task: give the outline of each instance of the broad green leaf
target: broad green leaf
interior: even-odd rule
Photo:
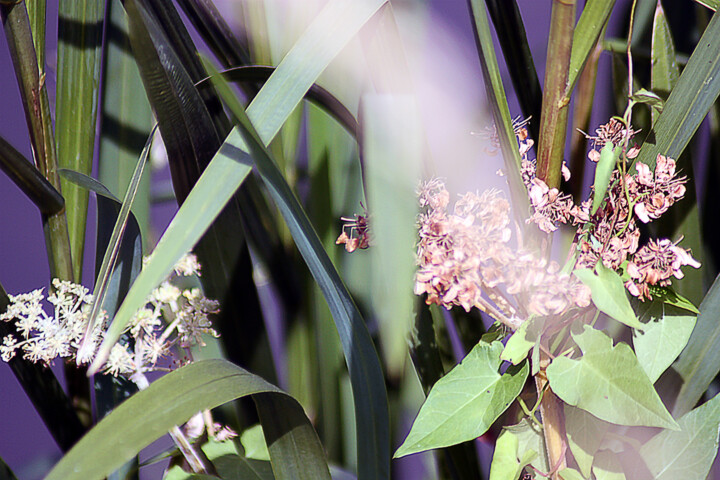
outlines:
[[[587,478],[576,470],[569,467],[567,467],[559,471],[559,475],[562,480],[584,480]]]
[[[395,458],[435,448],[445,447],[476,438],[484,433],[500,415],[505,411],[520,392],[528,375],[528,364],[510,367],[502,376],[498,370],[501,364],[500,355],[503,347],[501,342],[494,342],[489,345],[479,344],[475,346],[463,361],[435,384],[422,407],[406,439],[395,453]]]
[[[621,425],[638,426],[654,426],[666,428],[677,429],[677,425],[663,404],[632,350],[626,343],[619,343],[613,347],[611,338],[585,324],[583,333],[573,334],[573,338],[584,354],[577,359],[562,357],[556,357],[547,369],[547,375],[553,391],[566,403],[583,409],[603,420]]]
[[[542,427],[536,424],[530,419],[525,417],[517,424],[504,427],[504,429],[513,434],[518,440],[518,444],[517,455],[519,459],[528,458],[528,463],[540,471],[545,472],[550,470],[547,459],[547,452],[545,446],[545,440]]]
[[[614,147],[613,142],[607,142],[601,150],[599,159],[596,166],[594,181],[594,190],[591,214],[595,214],[605,198],[609,186],[612,173],[615,168],[621,152],[622,146]]]
[[[673,410],[674,415],[680,416],[690,411],[698,402],[712,381],[720,371],[720,324],[717,320],[720,316],[720,278],[718,276],[699,307],[700,313],[697,319],[697,324],[691,335],[687,345],[673,367],[683,380],[683,383],[678,394]]]
[[[611,451],[603,450],[597,454],[592,470],[596,480],[626,480],[626,477],[623,471],[622,466],[616,456]]]
[[[684,309],[665,304],[660,299],[644,302],[644,311],[640,319],[645,323],[644,331],[633,330],[633,346],[639,362],[647,374],[651,382],[655,382],[680,354],[690,337],[696,322],[696,316]]]
[[[100,1],[61,0],[59,4],[58,21],[57,77],[55,121],[55,134],[57,145],[57,159],[59,167],[71,169],[89,175],[92,169],[95,140],[100,74],[102,40],[105,3]],[[62,193],[65,197],[75,282],[81,281],[88,207],[88,192],[74,184],[62,182]]]
[[[298,403],[282,391],[258,377],[224,360],[205,360],[190,364],[164,376],[123,403],[103,419],[66,454],[47,476],[46,480],[99,479],[109,474],[176,425],[182,424],[199,411],[213,408],[240,397],[263,394],[255,400],[265,432],[272,429],[275,435],[267,437],[271,458],[278,454],[286,461],[289,457],[275,448],[288,442],[295,446],[285,450],[296,460],[294,464],[287,462],[282,466],[291,470],[289,477],[276,474],[276,478],[330,478],[322,447],[309,421]],[[302,447],[302,455],[291,451]]]
[[[228,440],[220,442],[214,439],[210,439],[202,446],[202,450],[205,455],[212,463],[220,477],[224,480],[271,480],[275,478],[273,474],[271,465],[269,461],[258,460],[249,458],[239,454],[237,448],[232,440]]]
[[[592,50],[595,46],[604,28],[607,23],[616,0],[589,0],[585,5],[574,31],[568,79],[568,92],[572,92],[575,84]]]
[[[407,357],[407,338],[412,324],[414,300],[413,289],[416,266],[414,246],[417,234],[416,219],[418,210],[415,190],[420,180],[423,141],[417,108],[412,97],[395,95],[366,95],[363,99],[363,133],[366,188],[372,228],[373,245],[370,251],[372,265],[371,288],[374,308],[379,322],[381,344],[389,375],[400,377]]]
[[[580,408],[565,404],[564,406],[565,420],[565,428],[568,441],[568,445],[584,477],[589,478],[591,473],[591,469],[595,455],[599,448],[605,434],[611,425],[601,420]]]
[[[545,317],[535,317],[524,322],[513,334],[507,342],[501,356],[502,360],[511,362],[512,364],[516,365],[525,359],[530,351],[538,342],[542,334],[545,324]]]
[[[622,280],[616,272],[605,267],[600,261],[596,266],[597,277],[590,269],[579,269],[574,271],[574,274],[586,285],[590,288],[593,302],[599,310],[620,322],[630,327],[643,330],[645,326],[639,322],[631,306]]]
[[[640,449],[640,453],[655,480],[673,480],[682,478],[684,480],[704,480],[707,476],[718,450],[718,432],[720,428],[720,395],[716,395],[709,401],[687,413],[678,420],[681,430],[677,431],[664,430],[650,440]]]
[[[657,155],[661,154],[678,159],[720,93],[720,15],[714,14],[703,34],[666,103],[663,111],[640,149],[636,162],[642,162],[654,167]]]
[[[490,470],[490,480],[517,479],[523,470],[537,454],[537,452],[527,451],[520,457],[518,451],[519,441],[516,435],[507,430],[503,430],[496,443]]]
[[[669,287],[651,287],[650,292],[653,297],[668,305],[694,313],[698,315],[700,312],[696,306],[688,299],[679,294]]]

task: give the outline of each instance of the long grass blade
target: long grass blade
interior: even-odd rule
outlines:
[[[573,34],[572,50],[571,55],[567,86],[567,92],[568,96],[572,91],[583,69],[606,26],[609,20],[610,14],[615,4],[615,0],[589,0],[584,7]]]
[[[58,19],[58,63],[55,120],[55,136],[57,144],[58,167],[70,169],[89,175],[92,169],[97,116],[104,12],[104,1],[94,1],[60,0]],[[66,211],[75,279],[79,283],[82,275],[89,192],[73,184],[61,182],[63,195],[66,201]]]

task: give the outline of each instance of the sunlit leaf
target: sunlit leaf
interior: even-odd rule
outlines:
[[[601,420],[583,409],[571,406],[572,405],[564,405],[565,421],[565,428],[568,441],[568,445],[584,477],[589,478],[594,458],[606,432],[611,425]]]
[[[684,480],[705,480],[718,450],[718,432],[720,428],[720,394],[681,417],[678,421],[681,431],[664,430],[649,441],[640,449],[640,453],[655,480],[673,480],[682,478]]]
[[[66,454],[47,476],[45,480],[89,480],[102,478],[136,455],[143,448],[162,436],[174,426],[182,424],[199,411],[214,408],[234,399],[250,395],[265,394],[261,401],[256,402],[272,458],[277,454],[283,458],[281,475],[276,472],[276,478],[330,478],[322,447],[309,421],[298,403],[282,391],[258,377],[224,360],[205,360],[190,364],[164,376],[123,403],[103,419]],[[302,455],[297,451],[302,445]]]
[[[611,176],[621,152],[621,146],[614,148],[613,142],[607,142],[601,150],[599,159],[596,165],[594,181],[594,193],[591,213],[595,214],[605,198],[607,192],[610,184]]]
[[[627,480],[621,465],[616,455],[609,451],[603,450],[597,454],[592,469],[594,476],[596,480]]]
[[[667,368],[672,364],[688,342],[696,322],[696,316],[686,310],[663,303],[660,299],[656,298],[652,301],[646,301],[643,306],[645,310],[642,315],[641,320],[646,323],[644,331],[633,330],[633,344],[638,360],[653,384]]]
[[[525,466],[529,464],[532,459],[537,456],[537,452],[527,451],[520,456],[518,451],[519,443],[517,436],[508,430],[504,430],[498,438],[496,443],[490,470],[490,480],[494,480],[517,479],[522,472]]]
[[[573,334],[573,338],[583,352],[582,356],[576,359],[564,357],[556,357],[547,369],[547,375],[551,386],[556,395],[569,404],[583,409],[605,421],[622,425],[654,426],[677,429],[677,425],[663,404],[632,350],[626,343],[619,343],[613,347],[611,338],[585,324],[583,333]]]
[[[590,288],[593,302],[599,310],[620,322],[630,327],[644,330],[644,325],[638,321],[630,303],[622,280],[616,272],[605,267],[602,262],[598,262],[596,268],[597,276],[589,269],[579,269],[574,271],[574,274],[586,285]]]
[[[395,458],[426,450],[452,445],[475,438],[483,434],[519,394],[528,375],[529,367],[527,363],[511,367],[502,375],[498,371],[501,363],[500,356],[503,347],[501,342],[494,342],[490,345],[479,344],[464,358],[462,362],[435,384],[421,408],[408,436],[395,454]]]

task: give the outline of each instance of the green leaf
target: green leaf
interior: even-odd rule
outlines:
[[[516,479],[522,472],[525,466],[529,464],[537,455],[537,452],[527,451],[524,454],[518,455],[519,441],[517,436],[508,430],[503,430],[496,443],[490,470],[490,480],[495,480]]]
[[[616,272],[605,267],[601,261],[596,266],[597,277],[590,269],[579,269],[574,271],[574,274],[586,285],[590,288],[593,302],[599,310],[620,322],[630,327],[643,330],[645,326],[639,322],[631,306],[621,278]]]
[[[301,407],[294,399],[260,378],[224,360],[205,360],[190,364],[164,376],[123,403],[103,419],[64,456],[47,476],[46,480],[99,479],[107,475],[176,425],[182,424],[198,411],[214,408],[234,399],[250,395],[265,394],[255,399],[265,432],[272,430],[275,435],[266,438],[274,462],[276,455],[284,460],[293,457],[297,463],[281,465],[291,470],[291,476],[281,476],[276,474],[276,478],[330,478],[321,444]],[[288,442],[294,446],[276,450]],[[302,448],[301,456],[295,450]]]
[[[545,446],[545,440],[542,428],[530,419],[525,417],[517,424],[504,427],[504,429],[513,434],[518,440],[518,447],[517,451],[519,459],[527,458],[530,465],[543,472],[546,472],[550,470],[547,459],[547,452]]]
[[[361,315],[324,249],[321,242],[307,216],[267,150],[239,101],[219,75],[214,75],[218,91],[239,124],[240,131],[253,156],[257,168],[286,223],[302,256],[323,293],[332,313],[339,333],[352,383],[357,426],[359,478],[389,476],[389,442],[387,396],[379,360],[370,336]]]
[[[580,17],[573,33],[573,38],[569,72],[568,77],[568,92],[572,92],[573,88],[593,49],[597,43],[604,28],[608,21],[616,0],[588,0],[584,7]]]
[[[269,461],[251,459],[239,454],[237,448],[232,440],[228,440],[220,442],[214,439],[209,439],[201,448],[206,457],[211,461],[217,472],[223,480],[272,480],[275,478],[273,474],[271,465]]]
[[[511,194],[513,209],[517,218],[523,222],[529,207],[529,200],[520,174],[521,160],[518,150],[505,91],[503,85],[500,71],[494,49],[493,38],[491,33],[484,2],[483,0],[470,0],[469,4],[473,15],[476,39],[483,77],[500,144]]]
[[[583,409],[603,420],[621,425],[638,426],[655,426],[676,429],[677,425],[662,403],[630,347],[622,342],[613,347],[611,338],[585,324],[583,333],[577,334],[573,333],[573,338],[583,352],[583,356],[577,359],[562,357],[555,358],[547,369],[548,378],[553,391],[566,403]]]
[[[57,76],[55,122],[55,133],[57,145],[57,159],[59,167],[71,169],[89,175],[92,169],[97,118],[103,26],[105,3],[100,1],[61,0],[59,4],[58,21]],[[61,182],[65,199],[75,281],[79,283],[82,273],[88,206],[88,192],[73,184]]]
[[[652,287],[651,285],[650,290],[651,295],[664,303],[696,314],[697,316],[700,312],[696,306],[688,299],[679,294],[669,287]]]
[[[269,453],[266,446],[263,434],[262,425],[257,424],[245,430],[240,436],[240,442],[245,450],[245,454],[248,458],[252,458],[258,460],[269,460]]]
[[[596,480],[626,480],[626,477],[623,471],[622,466],[614,453],[604,450],[597,454],[592,470]]]
[[[655,110],[661,113],[664,107],[664,101],[660,96],[653,92],[647,90],[642,88],[634,92],[630,99],[636,103],[646,104]]]
[[[643,333],[633,329],[633,344],[638,360],[653,384],[679,355],[688,342],[696,322],[696,316],[684,309],[665,304],[660,298],[654,298],[654,300],[644,302],[645,310],[640,318],[646,325]]]
[[[565,420],[565,428],[568,441],[568,445],[584,477],[589,478],[591,473],[591,469],[595,455],[599,448],[605,434],[611,425],[601,420],[580,408],[565,404],[564,406]]]
[[[198,474],[187,472],[178,465],[173,465],[163,476],[163,480],[218,480],[218,477],[210,475],[202,474]]]
[[[684,415],[678,421],[681,431],[674,431],[664,430],[650,440],[640,449],[640,453],[655,480],[672,480],[680,478],[684,480],[704,480],[707,476],[717,452],[718,448],[718,432],[720,428],[720,395],[716,395],[712,399]]]
[[[713,11],[717,11],[719,4],[720,6],[720,1],[716,0],[694,0],[698,3],[708,8]]]
[[[673,367],[683,380],[682,384],[672,412],[677,416],[683,415],[691,410],[698,402],[712,381],[720,371],[720,324],[717,320],[720,316],[720,277],[717,277],[704,299],[699,308],[700,314],[697,319],[697,324],[691,335],[687,345]]]
[[[651,46],[651,89],[656,92],[664,98],[666,98],[675,86],[679,77],[679,69],[676,60],[676,51],[674,46],[670,29],[665,13],[660,2],[658,2],[655,12],[653,26]]]
[[[615,168],[622,149],[621,145],[615,148],[612,142],[607,142],[601,150],[599,159],[596,166],[594,181],[594,191],[592,208],[591,213],[594,215],[602,203],[608,190],[612,173]]]
[[[562,480],[585,480],[585,477],[575,469],[567,467],[559,471],[559,475]]]
[[[498,371],[501,363],[500,356],[503,347],[501,342],[494,342],[490,345],[482,344],[476,345],[461,363],[435,384],[422,407],[407,437],[394,456],[396,458],[430,449],[448,446],[476,438],[486,432],[495,420],[505,411],[520,392],[528,375],[529,366],[526,362],[521,367],[511,366],[502,376]]]
[[[642,146],[636,161],[646,163],[653,169],[658,154],[666,155],[677,160],[683,151],[720,93],[720,15],[714,14],[703,34],[666,103],[663,111]]]
[[[545,325],[545,317],[535,317],[524,322],[513,334],[509,339],[506,344],[501,355],[502,360],[511,362],[515,366],[526,358],[531,348],[537,345],[544,329]]]
[[[371,288],[373,303],[380,329],[380,338],[387,369],[390,375],[400,377],[405,366],[407,355],[407,339],[412,323],[414,302],[415,246],[417,233],[416,220],[418,210],[415,190],[421,177],[422,137],[417,108],[411,96],[365,95],[363,99],[363,138],[368,207],[370,212],[373,245],[370,250],[372,270],[371,277]]]

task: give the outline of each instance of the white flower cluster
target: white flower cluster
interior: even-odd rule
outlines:
[[[219,302],[206,298],[198,288],[182,289],[171,283],[176,277],[199,275],[200,267],[195,256],[189,253],[175,266],[174,274],[151,293],[145,306],[136,313],[127,327],[122,341],[114,346],[104,367],[104,371],[115,376],[130,376],[160,369],[158,363],[161,358],[170,356],[176,348],[187,349],[195,345],[205,346],[201,334],[218,335],[211,323],[209,316],[219,311]],[[8,362],[21,350],[25,359],[50,365],[57,357],[88,364],[93,358],[102,339],[108,320],[105,312],[101,312],[101,320],[88,339],[91,354],[86,359],[77,357],[89,319],[93,298],[85,287],[69,282],[53,279],[54,292],[46,300],[55,307],[51,316],[42,307],[44,296],[41,288],[29,293],[9,296],[11,302],[5,313],[0,314],[0,321],[15,322],[17,333],[4,336],[0,351],[1,359]]]

